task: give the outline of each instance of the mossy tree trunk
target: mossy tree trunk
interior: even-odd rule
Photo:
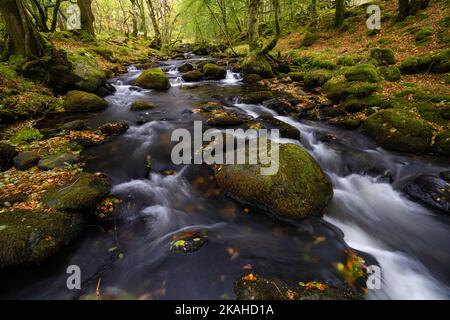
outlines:
[[[153,5],[152,0],[147,0],[151,19],[155,35],[154,36],[153,44],[152,46],[157,49],[160,49],[162,45],[162,37],[156,16],[155,10]]]
[[[94,23],[95,19],[91,7],[92,0],[77,0],[77,3],[80,9],[81,21],[81,28],[93,37],[95,37]]]
[[[132,30],[132,35],[133,37],[137,37],[138,35],[138,13],[137,0],[130,0],[131,2],[131,12],[133,29]]]
[[[345,0],[336,0],[335,19],[335,26],[337,27],[341,27],[345,18]]]
[[[311,0],[311,2],[309,8],[309,13],[311,25],[314,26],[316,25],[318,17],[317,8],[317,0]]]
[[[261,1],[262,0],[250,0],[249,2],[248,13],[248,39],[250,50],[251,51],[253,51],[259,48],[258,36],[258,13]]]
[[[29,16],[26,11],[23,0],[0,0],[0,12],[3,17],[6,29],[13,45],[12,52],[16,54],[23,55],[29,58],[37,58],[42,57],[45,53],[45,41],[33,25]]]

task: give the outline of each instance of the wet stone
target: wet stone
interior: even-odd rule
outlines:
[[[205,245],[208,241],[208,237],[202,233],[195,231],[187,232],[175,235],[170,245],[171,251],[181,251],[187,253],[192,253],[197,251]]]

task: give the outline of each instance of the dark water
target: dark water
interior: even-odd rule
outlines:
[[[136,88],[130,85],[141,71],[130,69],[129,73],[112,81],[118,92],[107,98],[110,108],[88,119],[90,126],[95,127],[111,120],[126,120],[131,127],[126,134],[105,144],[86,151],[87,171],[101,171],[110,175],[114,184],[112,194],[125,200],[119,207],[119,214],[116,221],[117,231],[88,226],[85,235],[61,254],[37,268],[5,272],[1,277],[0,297],[26,299],[74,299],[86,294],[93,294],[100,277],[102,291],[113,295],[161,299],[233,299],[233,281],[249,272],[243,267],[249,265],[260,274],[278,277],[292,284],[314,280],[340,285],[334,264],[345,259],[345,251],[349,246],[360,251],[372,262],[375,258],[383,272],[383,289],[369,292],[368,299],[450,299],[450,225],[448,220],[409,200],[397,191],[406,179],[422,174],[438,174],[449,166],[423,158],[393,154],[378,148],[371,140],[360,134],[317,123],[300,122],[277,114],[261,105],[247,105],[239,103],[239,97],[255,89],[241,84],[238,75],[229,72],[226,80],[187,85],[180,80],[177,68],[182,62],[168,62],[166,68],[173,86],[168,92],[157,92]],[[301,142],[282,138],[281,142],[302,144],[316,158],[333,182],[335,195],[324,220],[310,219],[299,222],[281,222],[257,210],[245,211],[243,206],[221,194],[211,177],[209,169],[200,165],[180,167],[172,164],[170,154],[174,144],[170,140],[172,131],[178,127],[192,130],[193,120],[203,120],[201,115],[189,111],[212,99],[224,102],[235,111],[253,116],[270,113],[298,128],[302,134]],[[200,231],[208,236],[208,243],[193,255],[170,251],[170,244],[174,235],[188,231]],[[83,283],[81,292],[66,289],[67,265],[80,265]],[[147,112],[133,113],[128,110],[134,100],[148,100],[158,107]],[[334,142],[322,143],[320,137],[332,133],[336,138]],[[146,172],[146,157],[152,155],[152,174]],[[177,174],[168,176],[160,173],[171,169]]]

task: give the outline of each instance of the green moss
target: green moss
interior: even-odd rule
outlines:
[[[379,90],[381,87],[377,84],[366,82],[353,82],[348,85],[346,89],[349,95],[352,95],[357,97],[362,98],[366,97]]]
[[[38,129],[37,129],[30,127],[26,127],[20,130],[11,137],[10,141],[13,145],[17,145],[28,142],[39,140],[43,138],[43,136]]]
[[[168,90],[170,87],[170,83],[165,73],[160,69],[148,69],[143,72],[135,81],[135,85],[139,86],[145,89],[152,89],[160,91]]]
[[[351,67],[350,67],[346,70],[344,72],[345,77],[350,81],[360,81],[375,82],[379,82],[381,79],[377,69],[372,65],[368,64],[360,64],[362,65],[358,65]]]
[[[372,115],[367,119],[365,127],[366,132],[375,139],[378,144],[387,149],[397,151],[415,153],[421,153],[429,151],[433,134],[433,129],[429,124],[422,120],[418,119],[416,114],[403,110],[389,109],[378,112]]]
[[[17,73],[10,65],[4,64],[0,64],[0,77],[2,77],[10,80],[15,78],[17,77]]]
[[[429,100],[424,100],[426,101],[421,101],[417,103],[417,107],[416,108],[421,117],[426,120],[440,125],[445,126],[449,124],[450,116],[450,103],[434,103]]]
[[[431,41],[433,33],[433,30],[430,28],[426,28],[419,30],[415,35],[415,42],[420,45],[425,44]]]
[[[365,106],[360,99],[354,98],[353,97],[348,99],[342,103],[342,107],[345,108],[346,111],[352,113],[363,111],[365,108]]]
[[[376,64],[376,60],[370,57],[364,56],[365,55],[351,54],[348,54],[340,56],[337,59],[337,63],[338,65],[347,66],[354,66],[358,64]]]
[[[445,49],[433,55],[426,54],[414,57],[410,57],[404,60],[401,64],[399,68],[402,74],[410,74],[426,72],[445,73],[450,71],[450,49]]]
[[[382,96],[378,94],[374,94],[376,95],[369,96],[366,100],[366,102],[365,102],[368,108],[379,108],[384,109],[393,107],[389,100],[386,99]]]
[[[96,92],[103,84],[106,80],[106,75],[103,71],[99,69],[99,66],[96,60],[91,54],[87,53],[81,53],[71,52],[67,54],[68,61],[72,64],[72,70],[73,74],[76,78],[74,85],[78,88],[85,91],[92,92]]]
[[[301,44],[302,47],[309,47],[313,45],[316,41],[317,40],[317,36],[315,33],[308,31],[306,32]]]
[[[305,87],[310,89],[313,88],[319,87],[325,84],[332,77],[332,73],[331,72],[327,70],[323,70],[319,69],[320,70],[316,70],[310,71],[305,73],[304,78],[304,83]]]
[[[0,267],[15,266],[27,264],[44,260],[57,252],[81,232],[83,224],[81,217],[75,214],[68,214],[57,212],[48,212],[36,210],[15,210],[0,213]]]
[[[401,79],[401,74],[400,70],[396,67],[384,67],[384,66],[379,68],[380,73],[384,79],[388,81],[393,82],[397,81]]]
[[[55,186],[48,189],[43,195],[42,202],[46,205],[57,210],[72,212],[80,212],[80,213],[92,210],[109,192],[110,188],[110,183],[108,177],[87,173],[81,173],[73,178],[73,179],[63,186]]]
[[[379,64],[384,65],[391,65],[396,63],[396,60],[395,55],[392,49],[386,48],[372,48],[370,56],[373,58],[378,61]]]
[[[114,54],[112,50],[106,47],[94,47],[93,46],[92,51],[106,59],[112,61],[114,60]]]
[[[212,80],[220,80],[226,78],[226,69],[215,64],[209,63],[205,65],[203,67],[203,72],[205,79]]]
[[[104,109],[108,106],[107,102],[102,98],[94,94],[82,91],[73,90],[68,93],[65,98],[64,103],[64,107],[65,111],[70,112],[93,112],[100,111]]]
[[[252,52],[242,61],[242,69],[245,74],[256,74],[264,78],[270,78],[274,76],[273,72],[272,67],[269,62],[264,56],[257,52]]]
[[[322,90],[326,95],[328,98],[336,102],[343,101],[348,96],[348,92],[347,90],[349,85],[344,76],[338,76],[334,77],[329,80],[323,85]]]
[[[276,215],[288,218],[304,218],[311,215],[321,215],[323,210],[332,198],[333,192],[330,182],[319,166],[307,151],[294,144],[281,144],[279,151],[279,171],[273,175],[261,175],[261,165],[227,165],[216,169],[215,173],[219,185],[233,197],[244,203],[250,204],[259,207]]]

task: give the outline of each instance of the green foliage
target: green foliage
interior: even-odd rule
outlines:
[[[30,142],[38,140],[41,140],[43,137],[39,130],[31,127],[25,127],[13,135],[10,139],[11,144],[16,145],[22,144],[23,143]]]
[[[416,44],[420,45],[425,44],[431,41],[433,33],[433,30],[430,28],[425,28],[423,29],[422,29],[415,34],[415,40]]]
[[[311,46],[315,43],[317,39],[317,35],[315,33],[308,31],[305,34],[304,38],[303,38],[301,46],[303,47],[307,47]]]

